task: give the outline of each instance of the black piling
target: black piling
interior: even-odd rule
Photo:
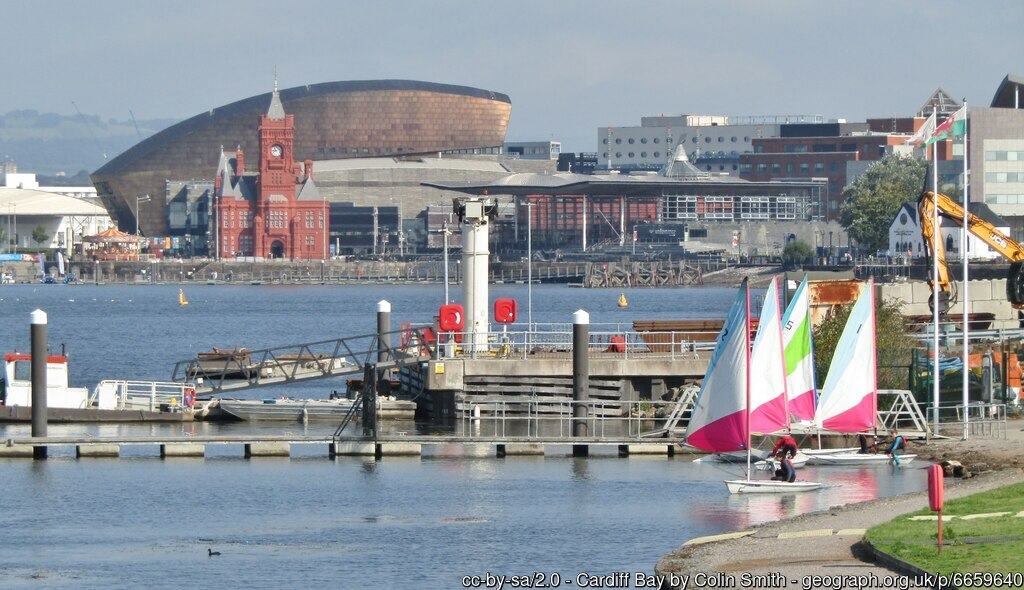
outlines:
[[[31,433],[33,438],[47,436],[47,339],[47,314],[41,310],[37,309],[31,313],[31,398],[32,403],[31,412]],[[47,459],[47,447],[43,445],[33,446],[33,455],[35,459]]]
[[[587,402],[589,398],[589,314],[583,310],[579,310],[573,314],[573,362],[572,371],[573,393],[573,418],[572,431],[574,437],[589,437],[587,417]],[[573,445],[573,456],[588,456],[588,445]]]

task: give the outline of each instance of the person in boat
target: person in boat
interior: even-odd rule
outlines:
[[[770,454],[772,456],[778,456],[784,452],[789,454],[790,457],[795,457],[798,449],[797,443],[793,437],[787,434],[782,436],[776,443]]]
[[[897,429],[893,429],[892,431],[893,438],[889,448],[886,454],[891,457],[892,460],[895,465],[900,466],[899,455],[906,449],[906,443],[904,437],[898,433]]]
[[[878,452],[878,447],[877,449],[878,441],[877,436],[874,436],[872,442],[868,444],[868,435],[864,433],[859,433],[858,438],[860,448],[857,454],[873,454]]]
[[[795,467],[792,462],[792,458],[796,455],[798,449],[796,441],[789,435],[783,435],[772,449],[772,454],[779,463],[779,467],[775,472],[775,476],[771,479],[780,481],[791,482],[795,482],[796,472]]]

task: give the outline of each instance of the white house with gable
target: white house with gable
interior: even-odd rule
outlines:
[[[921,234],[921,226],[917,208],[914,204],[906,203],[900,209],[890,224],[888,256],[907,256],[917,258],[925,256],[924,243]],[[948,259],[961,259],[961,226],[940,216],[939,222]],[[969,208],[971,213],[991,224],[1006,235],[1010,234],[1009,224],[993,212],[983,203],[971,202]],[[993,250],[983,241],[969,232],[967,245],[970,260],[998,259],[1002,256]]]

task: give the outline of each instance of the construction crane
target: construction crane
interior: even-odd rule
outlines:
[[[961,206],[944,194],[929,191],[922,194],[918,201],[918,210],[921,222],[921,233],[928,254],[937,258],[940,313],[946,313],[956,299],[947,265],[945,247],[940,235],[933,226],[933,217],[937,206],[939,215],[963,227],[965,223],[965,212]],[[1014,308],[1024,309],[1024,246],[1003,233],[991,224],[968,211],[966,215],[966,230],[983,241],[1011,262],[1007,277],[1006,291],[1008,300]],[[934,302],[930,297],[928,305],[934,309]],[[929,285],[934,288],[933,280],[928,280]],[[965,244],[963,249],[966,256]]]

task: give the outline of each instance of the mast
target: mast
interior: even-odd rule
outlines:
[[[744,337],[745,367],[745,394],[746,398],[745,417],[747,457],[747,466],[746,477],[749,481],[751,473],[751,444],[752,438],[750,424],[750,413],[751,399],[750,392],[751,388],[750,359],[751,354],[750,327],[750,296],[749,285],[746,277],[743,282],[743,286],[745,293],[746,302],[745,309]]]

